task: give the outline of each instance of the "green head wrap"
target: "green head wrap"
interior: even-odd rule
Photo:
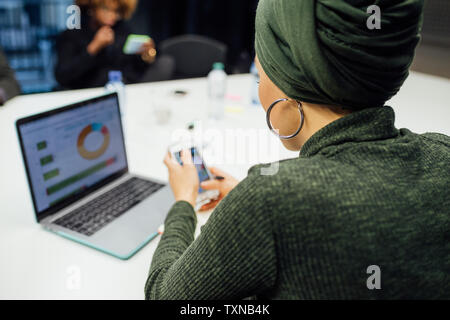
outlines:
[[[414,50],[420,39],[419,33],[421,28],[423,0],[272,0],[260,0],[256,16],[255,48],[260,62],[266,74],[285,94],[291,98],[307,102],[342,106],[356,110],[364,108],[383,106],[386,101],[396,94],[406,78],[414,56]],[[367,13],[369,7],[375,3],[380,7],[381,29],[369,29],[368,23],[373,12]]]

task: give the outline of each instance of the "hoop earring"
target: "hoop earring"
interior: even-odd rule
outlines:
[[[285,136],[280,134],[274,129],[270,120],[270,115],[272,110],[274,106],[280,102],[287,101],[291,100],[290,99],[282,98],[284,99],[279,99],[273,102],[268,109],[266,116],[266,118],[267,124],[270,130],[279,138],[285,140],[293,138],[298,135],[301,130],[303,126],[304,120],[304,115],[301,102],[297,101],[299,113],[300,113],[301,119],[300,125],[298,129],[294,134]]]

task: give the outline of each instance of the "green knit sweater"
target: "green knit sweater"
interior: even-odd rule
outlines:
[[[182,201],[174,204],[165,221],[165,231],[154,254],[145,288],[146,299],[237,299],[253,296],[271,299],[392,299],[415,298],[450,298],[450,137],[436,133],[416,134],[406,129],[395,129],[394,124],[394,111],[389,107],[362,110],[344,117],[321,129],[305,143],[298,158],[281,161],[278,173],[271,176],[261,174],[262,164],[251,168],[248,175],[217,207],[201,230],[199,237],[194,241],[196,218],[192,205]],[[381,289],[368,290],[367,281],[373,274],[366,269],[373,264],[379,267]]]

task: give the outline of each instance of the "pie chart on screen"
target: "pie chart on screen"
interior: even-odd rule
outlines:
[[[108,128],[104,125],[100,123],[93,123],[83,128],[78,137],[77,142],[77,148],[80,155],[85,159],[92,160],[97,158],[104,154],[107,149],[109,145],[110,140],[110,136]],[[101,133],[103,137],[103,141],[99,148],[95,150],[89,150],[85,148],[85,141],[88,135],[94,132],[98,132]]]

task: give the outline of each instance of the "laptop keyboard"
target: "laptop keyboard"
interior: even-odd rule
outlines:
[[[58,225],[83,234],[87,236],[91,236],[97,231],[120,216],[128,210],[142,201],[165,185],[133,177],[123,183],[73,211],[56,220],[54,223]]]

